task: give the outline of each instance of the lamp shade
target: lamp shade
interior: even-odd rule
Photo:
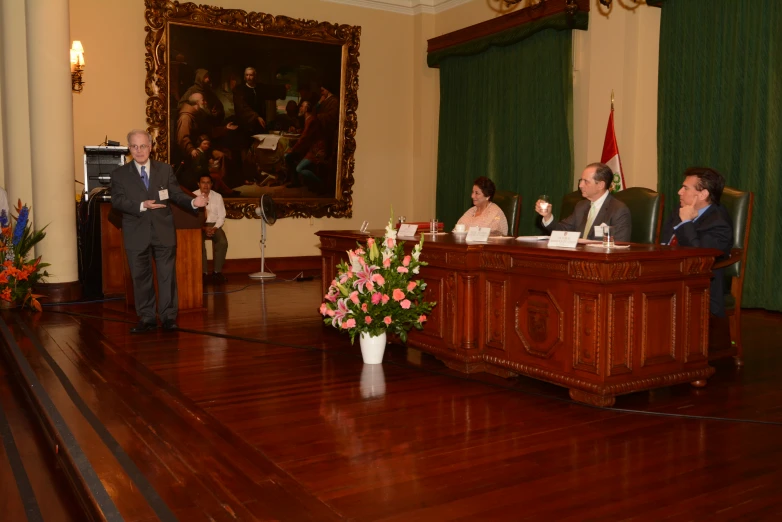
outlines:
[[[75,66],[79,65],[82,66],[85,64],[84,57],[84,49],[80,41],[73,41],[72,46],[70,50],[70,60],[71,64]]]

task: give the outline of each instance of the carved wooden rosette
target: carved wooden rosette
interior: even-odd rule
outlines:
[[[280,37],[341,45],[343,49],[342,76],[342,105],[339,132],[336,197],[311,200],[281,199],[276,201],[277,217],[352,217],[352,188],[354,181],[355,136],[357,128],[358,86],[360,27],[312,20],[305,20],[254,12],[166,0],[145,0],[146,35],[145,40],[145,63],[146,71],[145,90],[148,97],[146,109],[148,131],[152,137],[152,158],[162,162],[168,162],[170,137],[168,101],[168,56],[169,44],[168,25],[172,23],[208,28],[225,29],[251,34]],[[258,218],[254,211],[259,203],[258,198],[244,198],[226,202],[227,218]]]

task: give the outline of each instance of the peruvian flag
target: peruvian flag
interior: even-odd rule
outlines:
[[[606,134],[601,158],[601,162],[609,166],[614,174],[613,183],[613,191],[616,192],[625,189],[626,187],[621,164],[620,156],[615,133],[614,124],[614,118],[613,101],[608,123]]]

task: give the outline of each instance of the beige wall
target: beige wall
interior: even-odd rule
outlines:
[[[430,211],[415,211],[416,206],[426,206],[433,193],[422,196],[416,190],[413,162],[413,134],[414,74],[412,65],[415,46],[413,34],[416,17],[311,0],[285,2],[265,0],[210,0],[209,4],[272,14],[361,26],[358,121],[353,213],[353,219],[282,219],[268,229],[267,256],[318,255],[316,230],[332,228],[356,228],[366,219],[375,228],[382,228],[387,220],[392,204],[396,215],[426,219]],[[74,96],[75,151],[77,156],[74,166],[77,178],[82,170],[82,146],[100,144],[106,135],[125,144],[125,135],[131,127],[145,127],[144,8],[142,0],[71,0],[71,38],[81,40],[85,48],[86,84],[82,94]],[[259,257],[260,222],[256,220],[229,220],[225,228],[230,241],[229,258]],[[431,126],[429,120],[418,123]]]
[[[615,6],[609,16],[603,15],[593,6],[590,16],[588,31],[575,31],[574,36],[574,150],[575,178],[579,177],[584,165],[600,160],[609,115],[612,89],[615,97],[615,129],[627,186],[642,186],[657,189],[657,148],[656,141],[658,49],[659,43],[660,9],[642,5],[633,12]]]
[[[267,256],[318,255],[316,230],[354,228],[367,219],[373,228],[383,227],[392,205],[396,216],[405,215],[409,220],[426,221],[434,213],[439,97],[439,71],[426,66],[427,39],[498,16],[485,0],[476,0],[435,15],[425,14],[410,16],[313,0],[286,2],[267,0],[210,0],[211,5],[361,26],[358,122],[353,219],[285,219],[268,228]],[[613,87],[616,98],[616,128],[628,185],[656,186],[656,109],[657,37],[659,30],[659,10],[642,5],[634,14],[615,7],[609,19],[592,9],[589,32],[577,32],[574,47],[574,104],[575,180],[584,164],[599,159],[610,106],[610,92]],[[143,0],[70,0],[71,39],[80,39],[86,48],[86,84],[83,94],[74,96],[74,174],[82,178],[82,146],[101,143],[106,135],[123,142],[130,127],[145,127],[144,11]],[[257,220],[228,220],[229,258],[259,257],[260,222]]]

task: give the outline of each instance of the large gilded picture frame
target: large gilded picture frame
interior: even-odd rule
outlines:
[[[193,190],[201,176],[208,173],[214,181],[213,189],[224,196],[228,218],[255,218],[261,194],[273,196],[278,217],[351,217],[357,106],[360,27],[166,0],[145,0],[147,124],[153,139],[153,158],[172,164],[181,184]]]

